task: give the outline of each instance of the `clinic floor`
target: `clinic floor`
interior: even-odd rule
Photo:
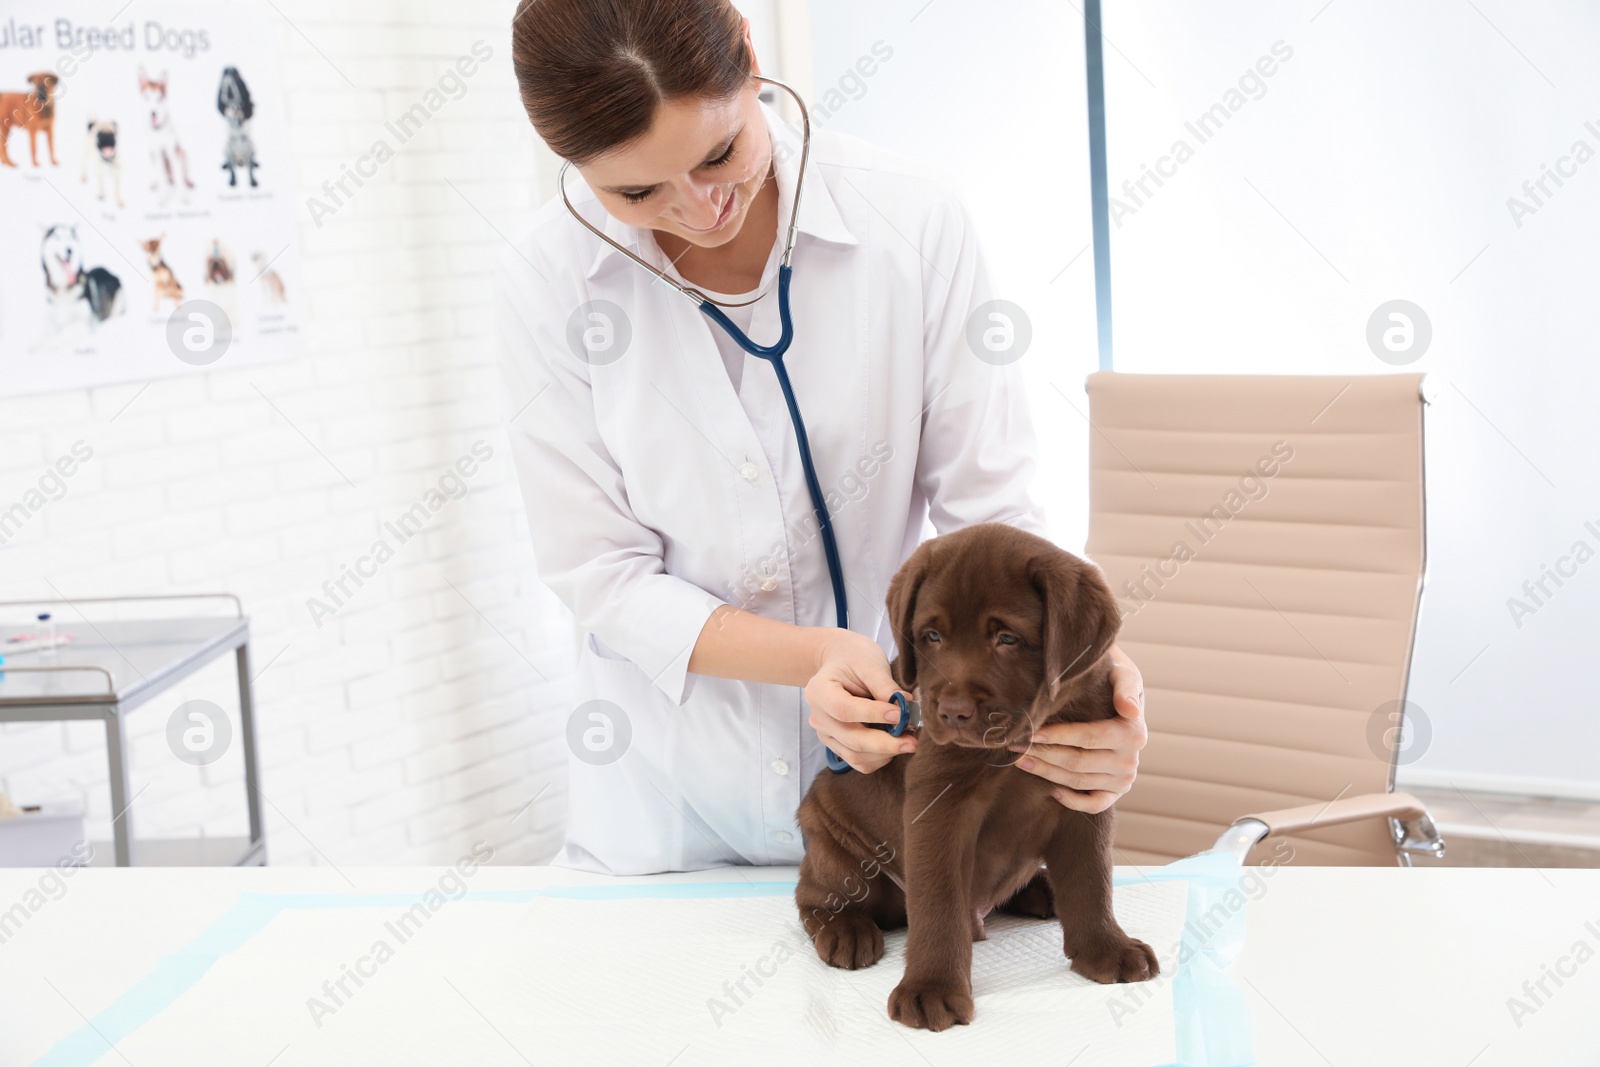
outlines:
[[[1447,844],[1447,856],[1440,862],[1417,857],[1415,866],[1478,867],[1600,867],[1600,804],[1584,801],[1414,788],[1409,790],[1427,805]]]

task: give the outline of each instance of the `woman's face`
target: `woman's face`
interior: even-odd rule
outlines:
[[[663,231],[701,248],[715,248],[736,237],[769,171],[772,158],[771,140],[760,109],[755,80],[743,89],[723,101],[696,97],[661,103],[648,132],[629,144],[577,168],[610,216],[635,227]]]

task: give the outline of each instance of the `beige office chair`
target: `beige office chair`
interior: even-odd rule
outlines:
[[[1135,787],[1118,805],[1117,863],[1160,864],[1207,849],[1231,851],[1243,860],[1323,865],[1409,864],[1411,852],[1444,853],[1431,818],[1414,796],[1391,792],[1424,566],[1423,407],[1420,375],[1322,377],[1143,375],[1104,372],[1088,378],[1091,429],[1089,556],[1102,567],[1125,612],[1119,644],[1139,666],[1146,684],[1149,737]],[[1269,836],[1287,838],[1293,852],[1262,843]]]

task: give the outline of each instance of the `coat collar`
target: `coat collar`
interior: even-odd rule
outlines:
[[[797,224],[800,235],[843,245],[856,245],[857,240],[845,224],[829,189],[818,173],[815,134],[813,129],[812,153],[808,162],[802,202]],[[760,106],[774,145],[775,166],[780,200],[778,241],[782,241],[793,199],[795,179],[799,169],[802,138],[800,132],[780,117],[763,101]],[[593,221],[596,213],[603,217],[601,228],[609,238],[650,261],[659,256],[654,241],[638,228],[619,221],[601,208],[591,192],[585,189],[581,198],[574,198],[574,206]],[[612,246],[595,238],[596,252],[585,274],[585,278],[593,278],[610,258],[625,259]]]

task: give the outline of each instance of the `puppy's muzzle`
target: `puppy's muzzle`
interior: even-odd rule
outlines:
[[[1032,734],[1026,716],[995,710],[981,710],[971,699],[962,697],[941,698],[933,703],[933,713],[924,717],[935,742],[959,747],[1000,749],[1023,741]]]

